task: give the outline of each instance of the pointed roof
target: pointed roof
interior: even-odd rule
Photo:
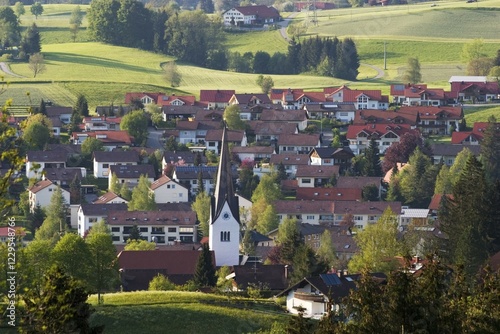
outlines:
[[[216,186],[214,194],[215,202],[214,213],[213,217],[214,219],[219,216],[223,208],[225,201],[227,201],[232,211],[236,209],[236,212],[232,212],[234,217],[239,217],[238,212],[238,205],[233,186],[230,154],[228,146],[228,130],[225,124],[223,129],[222,138],[221,150],[219,163],[217,177]]]

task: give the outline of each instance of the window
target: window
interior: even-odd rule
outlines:
[[[210,147],[215,147],[216,145],[216,143],[214,142],[209,142],[208,145]]]
[[[97,222],[97,218],[93,217],[95,218],[89,218],[89,223],[96,223]]]
[[[170,242],[174,242],[176,239],[176,237],[168,237],[168,241]]]
[[[311,183],[311,179],[302,179],[302,183],[306,184],[310,184]]]
[[[120,232],[120,227],[112,227],[111,230],[111,232]]]
[[[141,232],[148,232],[148,227],[140,227],[139,230]]]
[[[192,184],[197,184],[197,180],[192,180]]]
[[[309,215],[305,218],[308,220],[314,220],[314,215]]]
[[[109,163],[105,163],[107,164],[103,164],[103,168],[109,168]]]
[[[152,234],[162,234],[166,233],[164,231],[164,227],[152,227],[151,235]]]
[[[194,231],[192,227],[180,227],[179,230],[180,233],[193,233]]]
[[[229,242],[230,240],[230,232],[228,231],[221,231],[220,233],[221,237],[221,241],[225,242]]]
[[[364,219],[363,218],[362,216],[354,216],[354,220],[356,221],[360,221]]]
[[[113,242],[117,242],[120,241],[120,237],[118,236],[112,236],[112,240]]]
[[[331,159],[324,159],[324,163],[331,163]]]
[[[175,227],[169,227],[168,230],[169,233],[176,233],[177,232],[177,228]]]

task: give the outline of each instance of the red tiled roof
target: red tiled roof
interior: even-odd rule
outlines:
[[[13,232],[12,231],[13,228],[15,231],[16,236],[25,236],[26,234],[25,229],[21,227],[17,226],[15,227],[0,227],[0,237],[5,237],[9,236],[9,232]]]
[[[146,96],[150,97],[152,100],[157,101],[159,96],[164,95],[163,93],[159,92],[130,92],[125,94],[125,104],[129,104],[134,100],[139,99],[139,100]]]
[[[274,202],[274,206],[277,214],[281,214],[286,213],[292,214],[296,213],[298,214],[311,213],[333,213],[334,209],[334,201],[313,201],[291,200],[279,200]]]
[[[235,92],[235,90],[200,90],[200,101],[203,102],[220,102],[227,103],[233,95]]]
[[[398,125],[393,124],[387,125],[389,124],[370,124],[366,125],[350,125],[347,132],[346,137],[348,139],[356,139],[359,133],[364,132],[369,136],[373,134],[378,134],[380,137],[386,134],[391,132],[395,134],[400,137],[404,134],[412,131],[409,124],[396,124]]]
[[[393,110],[366,109],[365,109],[356,112],[353,122],[354,125],[360,125],[370,123],[377,123],[390,124],[394,123],[401,124],[400,121],[405,124],[417,125],[418,113],[414,112],[408,112],[404,110],[393,111]]]
[[[408,89],[414,88],[419,91],[427,89],[427,85],[425,84],[391,84],[390,89],[390,95],[393,96],[406,96],[405,94],[405,90]]]
[[[233,96],[239,104],[249,104],[256,100],[259,100],[261,104],[270,104],[271,100],[267,94],[259,93],[261,94],[234,94]]]
[[[255,15],[259,18],[269,18],[278,17],[279,13],[277,9],[271,6],[261,5],[257,5],[253,6],[249,6],[237,7],[235,9],[247,16],[250,15]]]
[[[250,121],[249,124],[251,129],[253,129],[254,133],[258,135],[272,135],[291,134],[298,133],[297,124],[293,123],[279,122],[274,122],[254,121]]]
[[[299,96],[303,95],[304,91],[303,89],[293,89],[287,88],[289,89],[284,89],[272,88],[271,91],[270,96],[271,100],[285,100],[285,96],[288,94],[292,94],[293,96],[293,100],[295,101],[297,100]]]
[[[353,201],[362,199],[362,189],[358,188],[334,188],[296,188],[296,200],[304,200],[333,201]]]
[[[320,136],[319,134],[304,134],[301,133],[297,134],[281,134],[278,140],[278,145],[283,145],[304,146],[313,146],[313,147],[317,146],[319,142]]]
[[[105,204],[119,197],[118,195],[113,192],[110,191],[101,196],[96,200],[93,202],[91,203],[94,204]]]
[[[170,182],[174,182],[168,176],[164,175],[163,174],[160,178],[151,183],[150,189],[154,190],[160,187],[165,184],[169,183]]]
[[[382,214],[389,206],[393,212],[398,215],[401,214],[401,202],[393,202],[371,201],[367,202],[351,201],[337,201],[336,200],[333,213],[338,214],[350,213],[355,214]]]
[[[403,106],[400,110],[401,112],[412,113],[418,113],[421,119],[436,119],[444,116],[449,119],[461,119],[463,116],[463,111],[462,107],[440,106]]]
[[[53,184],[50,180],[43,180],[36,183],[32,186],[28,188],[32,193],[36,193],[40,191]]]
[[[273,154],[270,159],[270,164],[277,166],[281,163],[286,166],[289,165],[308,165],[310,160],[310,158],[308,154],[285,153],[281,153],[279,154]]]
[[[196,101],[195,96],[176,96],[175,94],[170,96],[162,94],[158,96],[157,101],[157,105],[162,106],[169,106],[173,103],[171,102],[178,100],[182,101],[185,105],[192,106],[194,105]]]
[[[470,131],[463,131],[459,132],[455,131],[456,132],[452,132],[451,143],[452,144],[462,144],[467,138],[472,137],[476,139],[477,141],[481,141],[484,135],[480,134],[476,134]]]
[[[95,138],[99,140],[104,144],[108,144],[117,143],[130,145],[133,141],[133,137],[129,135],[127,131],[121,130],[115,131],[104,131],[82,132],[74,132],[71,137],[76,140],[79,136],[77,135],[85,135]],[[107,138],[100,137],[105,135]]]
[[[362,95],[366,95],[370,100],[382,101],[383,97],[380,90],[357,90],[345,89],[343,93],[343,101],[346,102],[357,102],[357,98]]]
[[[240,143],[243,139],[245,134],[244,130],[228,130],[227,133],[227,138],[228,142],[236,142]],[[207,130],[205,138],[205,141],[215,141],[220,142],[222,139],[222,134],[223,130],[221,129],[214,129],[210,130]]]

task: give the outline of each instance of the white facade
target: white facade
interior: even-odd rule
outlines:
[[[210,221],[214,221],[209,225],[209,248],[215,252],[216,266],[223,266],[225,265],[230,266],[239,264],[239,254],[240,232],[240,224],[232,214],[229,205],[226,200],[219,217],[215,217],[215,221],[212,216]]]
[[[93,165],[94,177],[99,178],[108,178],[109,176],[110,166],[115,165],[137,165],[137,163],[135,162],[129,162],[125,163],[119,162],[97,162],[94,158]]]
[[[327,310],[327,298],[321,293],[317,291],[313,291],[312,286],[309,284],[305,286],[305,287],[290,291],[287,295],[286,302],[286,307],[289,312],[293,314],[298,314],[298,308],[301,307],[305,309],[304,316],[307,317],[322,316]]]
[[[51,198],[53,194],[58,187],[57,185],[52,183],[53,182],[47,181],[51,183],[41,189],[36,189],[36,185],[29,190],[29,200],[30,210],[32,213],[38,204],[41,208],[45,208],[50,205]],[[61,188],[62,196],[66,204],[70,204],[70,195],[69,191]],[[43,182],[48,182],[46,181],[40,181]]]
[[[151,190],[154,194],[156,203],[169,203],[188,202],[188,189],[172,180],[167,182],[156,188]]]
[[[224,25],[228,26],[232,25],[232,21],[235,25],[242,24],[251,24],[254,19],[255,19],[255,15],[247,16],[246,16],[235,8],[226,11],[223,15],[223,17]]]

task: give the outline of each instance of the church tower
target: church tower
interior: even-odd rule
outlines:
[[[238,198],[234,192],[231,163],[230,155],[227,140],[227,129],[224,123],[222,138],[221,150],[215,191],[211,200],[211,204],[209,232],[209,248],[215,252],[216,266],[230,266],[239,264],[240,225]]]

